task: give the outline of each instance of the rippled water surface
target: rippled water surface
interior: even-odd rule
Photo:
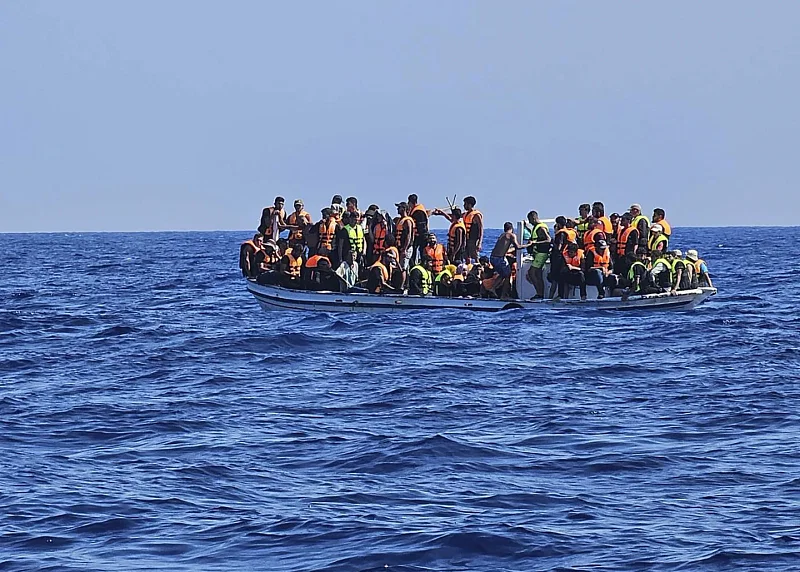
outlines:
[[[439,312],[370,316],[261,312],[245,289],[236,267],[237,248],[248,233],[183,233],[0,235],[0,570],[396,570],[800,570],[800,469],[798,265],[800,229],[676,229],[676,246],[699,248],[721,293],[693,312],[598,313],[593,311],[483,314]]]

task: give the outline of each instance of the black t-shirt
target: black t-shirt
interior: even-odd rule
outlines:
[[[427,213],[423,210],[418,210],[410,214],[411,218],[415,221],[417,237],[425,241],[428,230],[428,218]]]
[[[548,241],[539,244],[535,244],[534,248],[537,253],[546,253],[550,252],[551,245],[547,239],[547,232],[544,226],[540,226],[536,231],[534,238],[533,237],[534,241]]]

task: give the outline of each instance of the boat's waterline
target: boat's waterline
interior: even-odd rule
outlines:
[[[287,289],[279,286],[261,285],[248,280],[247,288],[264,310],[306,310],[326,312],[390,312],[408,310],[454,309],[492,312],[514,309],[539,310],[546,308],[559,309],[633,310],[637,309],[658,310],[683,310],[692,309],[716,293],[715,288],[700,288],[671,294],[667,293],[642,296],[632,296],[626,300],[619,298],[589,299],[582,301],[578,299],[525,301],[471,298],[449,298],[430,296],[357,294],[348,294]]]

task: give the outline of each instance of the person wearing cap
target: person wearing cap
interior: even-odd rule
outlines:
[[[687,263],[682,257],[682,252],[678,249],[671,251],[672,257],[671,261],[672,265],[672,276],[673,278],[671,292],[675,293],[679,290],[687,290],[692,289],[692,279],[694,267],[691,263]]]
[[[689,249],[686,254],[686,260],[693,264],[698,283],[698,287],[714,287],[710,277],[709,270],[707,264],[704,260],[700,259],[697,250]]]
[[[649,222],[646,216],[643,216],[641,206],[637,203],[633,203],[630,208],[629,211],[632,217],[631,226],[638,231],[638,244],[640,249],[646,249],[649,241]]]
[[[312,218],[308,212],[304,210],[304,202],[300,199],[294,200],[294,211],[286,218],[287,227],[290,231],[288,242],[289,246],[292,247],[298,244],[305,246],[304,232],[307,226],[314,224]]]
[[[585,252],[585,277],[586,285],[593,285],[597,287],[598,294],[597,298],[602,300],[605,296],[605,289],[613,290],[617,285],[617,280],[615,275],[611,271],[611,259],[606,239],[598,238],[595,243],[593,249]]]
[[[247,240],[242,243],[240,247],[239,267],[242,273],[245,278],[255,278],[259,272],[259,265],[256,259],[259,254],[263,251],[263,235],[256,233],[251,240]]]
[[[658,223],[653,223],[650,228],[650,237],[648,245],[648,249],[652,254],[653,258],[659,256],[668,250],[668,237],[663,232],[663,227]]]
[[[258,229],[258,233],[262,234],[265,240],[272,239],[278,240],[280,231],[286,228],[285,221],[285,213],[284,208],[285,200],[282,196],[277,196],[272,207],[267,207],[263,209]]]
[[[395,222],[395,241],[399,254],[399,258],[398,262],[401,268],[404,272],[408,270],[413,253],[413,245],[415,224],[413,218],[409,216],[409,206],[407,202],[396,203],[398,216]]]
[[[659,208],[655,208],[653,212],[652,218],[652,222],[660,224],[662,228],[662,233],[669,239],[671,236],[671,228],[670,224],[666,221],[665,217],[665,213],[664,209]]]
[[[639,234],[637,229],[632,224],[633,216],[627,212],[621,216],[617,239],[617,256],[615,264],[615,271],[618,276],[627,276],[629,269],[635,258],[636,254],[639,249]]]
[[[581,300],[586,300],[587,296],[586,287],[586,278],[584,270],[585,262],[585,258],[583,250],[579,248],[577,242],[569,242],[563,253],[564,265],[559,278],[559,299],[566,298],[566,289],[568,285],[579,286]]]

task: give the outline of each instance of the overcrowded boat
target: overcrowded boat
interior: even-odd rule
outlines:
[[[627,213],[605,216],[603,203],[580,204],[578,217],[542,220],[534,210],[515,226],[507,222],[493,249],[483,253],[483,218],[473,197],[464,197],[463,210],[449,200],[450,209],[425,209],[413,193],[406,202],[396,203],[397,217],[373,204],[362,213],[355,198],[350,196],[344,204],[338,194],[322,212],[322,218],[315,224],[300,199],[294,202],[294,211],[286,216],[283,197],[277,197],[273,206],[264,209],[257,234],[240,245],[239,267],[248,281],[247,288],[264,310],[306,310],[330,312],[388,312],[408,310],[453,309],[483,311],[583,308],[601,310],[662,309],[692,309],[716,293],[707,265],[693,249],[684,254],[668,247],[672,231],[662,209],[655,209],[651,220],[641,214],[641,206],[633,203]],[[442,216],[450,222],[445,245],[428,227],[431,216]],[[596,288],[596,296],[589,298],[587,288]]]

